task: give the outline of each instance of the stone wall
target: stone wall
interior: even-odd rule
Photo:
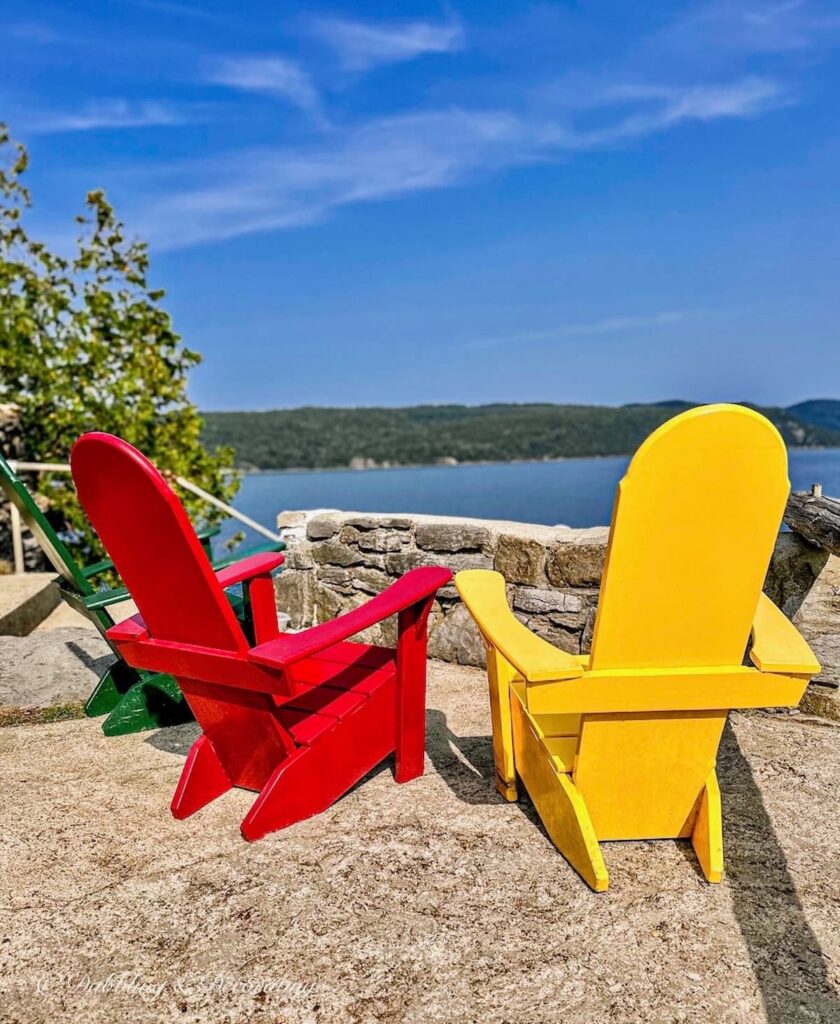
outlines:
[[[291,628],[300,628],[329,619],[364,602],[412,567],[442,564],[456,571],[468,568],[494,568],[506,577],[512,610],[535,632],[569,653],[587,653],[590,646],[608,532],[606,526],[586,529],[435,516],[375,514],[320,510],[285,512],[277,520],[287,545],[287,564],[277,580],[278,606],[291,616]],[[767,582],[767,592],[800,627],[824,665],[822,684],[809,690],[809,710],[825,703],[822,713],[840,712],[835,700],[840,679],[840,559],[825,554],[792,533],[780,534]],[[484,647],[471,618],[451,585],[441,590],[429,622],[429,653],[433,657],[469,665],[484,665]],[[394,645],[396,624],[392,620],[365,633],[367,641]]]

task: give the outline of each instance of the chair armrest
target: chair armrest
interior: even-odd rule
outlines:
[[[238,560],[233,564],[216,571],[216,577],[220,585],[224,588],[243,582],[247,582],[255,577],[270,574],[284,562],[283,554],[267,552],[254,554]]]
[[[283,541],[269,542],[249,548],[242,552],[236,552],[224,558],[219,559],[213,562],[213,567],[216,572],[253,555],[267,553],[273,553],[285,550],[286,546]]]
[[[453,577],[449,569],[436,567],[421,567],[410,571],[375,597],[361,606],[330,621],[295,634],[285,634],[252,649],[248,655],[249,660],[272,667],[284,668],[320,652],[393,615],[422,602],[431,596]]]
[[[807,643],[796,627],[766,595],[762,592],[751,629],[752,645],[749,653],[751,661],[762,672],[813,676],[821,672],[821,667]]]
[[[142,617],[139,613],[109,628],[105,633],[106,639],[118,643],[139,642],[149,638],[149,632]]]
[[[245,631],[250,643],[268,642],[278,636],[278,622],[272,574],[284,561],[284,556],[276,552],[264,552],[250,555],[223,569],[216,571],[216,577],[223,588],[244,582],[243,609]]]
[[[456,575],[455,584],[459,594],[470,612],[485,640],[493,647],[531,684],[578,678],[584,674],[584,668],[576,658],[552,645],[532,632],[514,616],[507,602],[504,576],[491,570],[465,570]]]

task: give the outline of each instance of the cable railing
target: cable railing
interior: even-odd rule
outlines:
[[[175,475],[171,478],[179,486],[261,535],[274,542],[281,541],[280,535],[272,531],[227,503],[219,499],[202,488],[181,476]],[[15,574],[25,573],[23,538],[23,525],[18,507],[12,502],[10,506],[10,524],[12,540],[14,567]],[[46,463],[17,460],[7,460],[13,472],[62,472],[69,473],[71,469],[70,465],[65,463]]]

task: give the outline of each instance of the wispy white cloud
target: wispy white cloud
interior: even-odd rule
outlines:
[[[461,25],[454,21],[440,22],[416,21],[386,24],[365,22],[336,18],[317,18],[311,24],[313,32],[336,52],[343,67],[352,71],[363,71],[379,65],[409,61],[425,54],[439,54],[452,52],[461,48],[464,42],[464,34]]]
[[[654,329],[682,322],[690,315],[687,311],[676,310],[674,311],[663,311],[647,315],[635,315],[615,316],[588,322],[562,324],[545,329],[486,336],[470,339],[461,343],[462,347],[472,349],[485,349],[560,341],[571,338],[609,335]]]
[[[212,161],[166,169],[166,182],[175,174],[185,183],[179,190],[143,205],[132,218],[144,235],[160,246],[170,248],[261,231],[289,228],[317,222],[341,206],[454,185],[471,174],[510,162],[516,145],[529,146],[516,118],[497,112],[470,112],[453,109],[373,121],[350,130],[332,132],[321,144],[304,148],[261,148],[231,153]]]
[[[615,118],[596,129],[584,130],[542,115],[507,110],[466,110],[457,108],[411,113],[333,130],[317,143],[298,147],[262,147],[168,168],[156,183],[145,168],[146,185],[170,191],[141,204],[131,220],[160,247],[177,247],[261,231],[284,229],[320,221],[342,206],[459,185],[481,175],[538,162],[560,162],[578,152],[619,146],[688,122],[751,116],[785,99],[767,83],[746,80],[718,86],[617,89],[613,102],[620,106]]]
[[[305,111],[315,113],[320,111],[320,98],[317,90],[308,74],[295,62],[279,56],[229,56],[218,59],[208,72],[208,81],[239,90],[260,93],[283,98]]]
[[[829,37],[840,32],[840,17],[835,4],[813,0],[715,0],[690,12],[666,29],[661,38],[666,45],[692,51],[705,47],[756,54],[780,54],[821,48],[828,43]]]
[[[144,168],[145,185],[171,191],[141,204],[131,219],[158,247],[178,247],[260,231],[292,228],[322,220],[341,206],[459,185],[475,177],[533,163],[562,161],[577,152],[615,147],[689,123],[748,117],[787,101],[783,92],[764,80],[745,79],[724,85],[684,87],[616,87],[612,100],[621,112],[596,129],[585,130],[547,116],[506,110],[466,110],[457,108],[413,113],[335,129],[317,143],[298,147],[262,147],[233,153],[202,162],[170,166],[156,183]]]
[[[170,104],[148,101],[134,103],[121,99],[93,101],[77,111],[33,115],[28,118],[28,132],[39,134],[82,132],[107,129],[122,129],[180,125],[196,119],[196,111],[177,108]]]
[[[613,86],[600,97],[599,102],[604,105],[629,105],[635,109],[598,129],[578,132],[573,136],[580,148],[608,146],[657,133],[691,122],[707,123],[718,120],[751,118],[794,102],[790,92],[779,82],[765,77],[747,76],[736,80],[722,83],[681,86],[666,86],[631,84]]]

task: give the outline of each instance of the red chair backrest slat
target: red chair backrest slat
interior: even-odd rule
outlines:
[[[182,504],[152,463],[128,443],[110,434],[96,432],[83,435],[72,449],[71,465],[79,499],[138,608],[153,639],[237,651],[248,649],[247,641],[204,552]]]

